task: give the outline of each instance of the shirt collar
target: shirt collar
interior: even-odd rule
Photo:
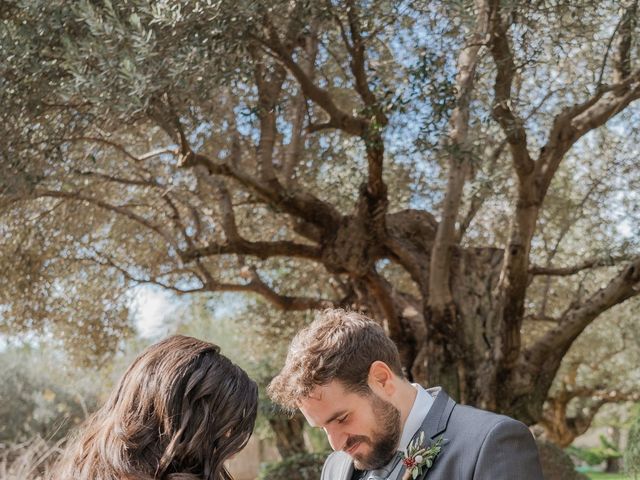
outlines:
[[[434,402],[433,397],[421,386],[417,384],[411,384],[417,390],[417,394],[409,414],[405,422],[401,437],[399,444],[399,450],[405,453],[411,441],[420,428],[430,409]]]

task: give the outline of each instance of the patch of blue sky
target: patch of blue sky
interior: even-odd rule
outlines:
[[[213,131],[213,126],[211,122],[206,121],[202,121],[197,124],[193,130],[189,133],[188,138],[189,143],[194,151],[201,149],[204,143],[211,135]]]
[[[188,307],[197,297],[192,295],[188,296],[181,296],[155,285],[140,285],[131,291],[132,314],[136,331],[141,338],[153,340],[172,334],[182,325],[188,325],[193,318],[193,314]],[[205,293],[205,304],[213,323],[218,319],[232,316],[243,310],[251,300],[245,294],[234,292],[223,292],[219,293]],[[261,272],[262,279],[271,284],[272,278],[268,273]]]
[[[448,18],[433,11],[428,15],[420,14],[407,7],[404,12],[412,18],[410,26],[395,25],[388,43],[389,49],[400,70],[393,94],[397,103],[403,107],[391,112],[389,125],[385,131],[384,137],[387,145],[387,154],[393,161],[405,165],[411,169],[414,181],[410,203],[410,207],[431,210],[442,200],[441,192],[433,188],[442,171],[435,157],[435,151],[431,148],[422,148],[421,145],[437,145],[446,130],[448,114],[445,106],[434,104],[438,99],[424,93],[430,84],[453,84],[456,72],[454,53],[457,49],[457,41],[454,36],[447,36],[447,32],[453,27]],[[427,79],[419,69],[435,59],[438,63],[439,68],[433,70]]]
[[[179,304],[180,299],[177,295],[168,290],[158,286],[144,284],[135,287],[130,291],[131,301],[131,307],[134,325],[138,334],[144,338],[154,338],[168,334],[169,327],[167,322],[170,317],[176,310]]]

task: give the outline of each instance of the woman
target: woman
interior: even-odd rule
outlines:
[[[173,336],[147,348],[127,370],[104,406],[93,415],[62,455],[53,478],[60,480],[227,480],[232,478],[222,464],[245,446],[252,433],[257,413],[257,386],[244,371],[222,355],[216,345],[185,336]]]

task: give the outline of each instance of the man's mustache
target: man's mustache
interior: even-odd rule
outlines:
[[[370,439],[366,436],[360,435],[355,435],[348,438],[343,448],[344,451],[348,450],[358,443],[370,443]]]

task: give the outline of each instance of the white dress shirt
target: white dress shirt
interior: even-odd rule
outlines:
[[[406,420],[403,429],[398,448],[401,452],[405,453],[411,441],[420,428],[434,402],[433,397],[421,386],[417,384],[411,384],[417,390],[417,394],[414,403]]]
[[[420,429],[428,413],[434,402],[433,397],[421,386],[417,384],[411,384],[418,391],[412,407],[403,427],[402,433],[398,447],[399,452],[406,453],[408,447],[414,437]],[[387,478],[394,479],[398,477],[403,463],[399,460]]]

